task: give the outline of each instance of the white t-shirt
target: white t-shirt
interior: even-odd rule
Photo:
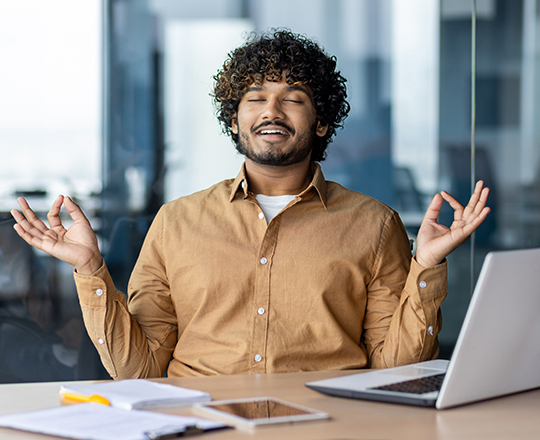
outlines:
[[[257,193],[256,198],[266,218],[267,224],[269,224],[273,218],[291,202],[297,196],[293,195],[271,196],[262,195]]]

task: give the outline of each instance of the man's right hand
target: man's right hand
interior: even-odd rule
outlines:
[[[19,235],[29,244],[47,253],[72,265],[79,274],[89,275],[98,270],[102,263],[102,259],[99,250],[97,238],[88,220],[78,205],[73,202],[69,197],[59,196],[53,204],[47,216],[49,227],[41,220],[37,216],[23,197],[17,198],[22,213],[15,209],[10,212],[16,221],[14,228]],[[59,214],[63,204],[75,223],[66,230],[63,225]]]

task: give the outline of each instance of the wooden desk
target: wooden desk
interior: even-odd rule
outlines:
[[[195,438],[214,440],[244,439],[347,440],[359,439],[366,440],[422,440],[446,439],[453,440],[510,439],[515,440],[540,438],[540,390],[536,390],[442,411],[379,403],[373,403],[327,396],[304,387],[305,382],[352,373],[346,372],[325,372],[224,376],[200,378],[175,378],[162,380],[176,385],[203,390],[212,394],[214,400],[258,396],[272,396],[331,413],[332,419],[328,421],[309,422],[260,428],[253,432],[230,430],[206,434]],[[4,414],[58,406],[60,402],[58,395],[60,383],[0,384],[0,414]],[[43,440],[57,438],[0,428],[0,440]],[[161,411],[171,414],[192,415],[189,408],[176,407]]]

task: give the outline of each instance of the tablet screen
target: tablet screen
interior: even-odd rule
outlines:
[[[263,400],[257,400],[241,402],[219,403],[213,404],[208,402],[205,406],[216,409],[235,416],[252,420],[255,419],[269,419],[277,417],[281,417],[303,415],[311,414],[310,412],[276,401],[268,399]]]

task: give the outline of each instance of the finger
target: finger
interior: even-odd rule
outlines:
[[[25,223],[27,229],[31,229],[31,226],[27,221],[26,219],[18,210],[14,209],[10,211],[12,216],[16,222],[14,226],[14,228],[20,237],[21,235],[22,239],[26,233],[26,230],[22,223]],[[29,240],[24,239],[27,241]]]
[[[441,196],[440,194],[436,194],[433,198],[429,206],[428,207],[423,221],[426,221],[437,222],[439,216],[443,201]]]
[[[467,218],[463,220],[459,226],[456,226],[456,228],[461,228],[465,234],[469,235],[477,229],[483,222],[491,211],[490,207],[482,207],[481,211],[472,213]],[[452,225],[451,229],[454,229],[454,225]]]
[[[465,209],[463,215],[466,219],[473,211],[477,216],[481,212],[487,201],[487,196],[484,190],[485,190],[484,186],[484,182],[480,180],[476,183],[474,191]]]
[[[490,188],[483,188],[480,194],[480,198],[475,207],[474,212],[479,215],[484,209],[486,207],[490,192]]]
[[[51,228],[63,227],[60,216],[60,212],[64,197],[61,194],[53,203],[47,215],[48,222]]]
[[[25,239],[25,241],[30,242],[34,240],[34,238],[41,241],[44,233],[30,224],[24,216],[15,210],[11,213],[17,222],[14,226],[14,228],[21,237]]]
[[[17,210],[13,209],[11,213],[14,218],[16,222],[13,227],[19,236],[30,245],[41,249],[41,248],[45,234],[41,231],[30,224],[24,216]]]
[[[64,199],[64,205],[70,214],[70,215],[74,222],[78,223],[83,222],[90,224],[89,220],[88,220],[81,209],[71,198],[66,196]]]
[[[22,213],[21,217],[14,217],[21,226],[27,231],[34,229],[42,234],[46,232],[48,229],[41,219],[39,219],[33,210],[29,206],[27,202],[23,197],[19,197],[17,200],[21,209]]]
[[[465,221],[469,222],[472,221],[481,214],[483,210],[486,206],[490,191],[489,188],[483,188],[483,181],[478,181],[473,194],[468,204],[465,208],[453,197],[449,194],[443,191],[443,197],[451,206],[454,210],[454,221]]]
[[[449,204],[454,211],[454,221],[461,221],[463,217],[464,208],[463,207],[454,197],[445,191],[442,191],[441,194],[444,200],[449,203]]]
[[[21,212],[16,209],[12,209],[10,212],[15,221],[18,223],[24,219],[23,214],[22,216]]]
[[[483,222],[491,211],[492,210],[488,207],[484,207],[468,224],[472,229],[471,233],[479,227]]]
[[[20,237],[26,241],[29,245],[35,246],[39,248],[39,246],[42,241],[41,239],[36,237],[25,230],[23,226],[20,225],[22,224],[16,223],[13,227],[14,229]]]
[[[473,212],[476,205],[477,204],[480,197],[480,193],[483,185],[483,181],[478,181],[475,186],[473,193],[470,198],[469,201],[464,210],[464,217],[466,217],[472,212]]]

